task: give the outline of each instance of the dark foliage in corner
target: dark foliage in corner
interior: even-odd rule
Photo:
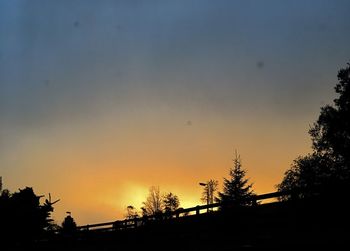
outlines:
[[[27,187],[12,194],[7,190],[3,190],[0,199],[0,237],[3,243],[10,243],[13,245],[28,243],[41,238],[45,236],[52,228],[53,223],[51,217],[51,213],[53,210],[52,201],[46,200],[44,204],[40,204],[40,198],[43,196],[37,196],[31,187]]]
[[[335,92],[339,95],[334,101],[334,106],[328,105],[321,108],[320,114],[317,120],[309,131],[312,141],[313,153],[306,156],[300,157],[294,161],[290,169],[286,171],[283,181],[276,186],[279,191],[294,190],[303,189],[305,192],[298,197],[306,197],[311,193],[307,192],[315,188],[321,188],[324,190],[343,190],[348,184],[350,177],[350,63],[346,68],[342,69],[338,72],[338,79],[339,83],[335,85]],[[290,197],[281,199],[289,199]]]

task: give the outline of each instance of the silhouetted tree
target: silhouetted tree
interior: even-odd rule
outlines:
[[[164,195],[163,199],[164,209],[166,213],[174,212],[177,208],[178,209],[180,204],[178,196],[170,192],[171,193],[167,193],[169,194]]]
[[[327,157],[332,159],[337,164],[337,172],[339,172],[339,178],[344,178],[349,179],[350,159],[350,65],[348,62],[348,66],[344,69],[341,69],[337,75],[339,82],[335,87],[335,92],[340,96],[334,100],[334,106],[327,105],[321,108],[321,112],[318,119],[310,130],[309,133],[312,139],[313,148],[316,153],[322,156],[326,155]]]
[[[211,179],[204,183],[200,183],[201,185],[205,183],[201,198],[202,202],[207,203],[205,204],[210,204],[214,203],[215,193],[217,190],[218,185],[218,181]]]
[[[66,236],[71,236],[75,234],[77,229],[77,226],[70,212],[67,212],[68,214],[65,218],[63,222],[62,223],[62,230],[61,228],[62,233]]]
[[[162,197],[160,193],[159,187],[151,186],[153,187],[150,187],[148,196],[147,197],[145,202],[143,202],[143,205],[145,205],[141,208],[142,210],[143,215],[154,215],[162,213],[164,206]]]
[[[11,194],[9,190],[7,189],[3,189],[5,190],[2,190],[0,198],[0,201],[2,199],[6,199],[6,200],[10,198],[11,196]],[[4,201],[3,203],[5,203]]]
[[[248,184],[249,180],[244,176],[246,176],[246,172],[242,167],[240,156],[238,156],[236,151],[236,155],[233,161],[233,167],[229,171],[230,179],[224,178],[223,188],[223,192],[219,192],[219,196],[217,199],[218,202],[224,203],[229,203],[234,202],[238,205],[251,205],[251,201],[248,200],[255,194],[252,190],[252,184]]]
[[[52,202],[46,201],[42,206],[39,199],[43,196],[36,196],[31,187],[27,187],[12,194],[5,190],[1,193],[0,202],[0,227],[1,237],[4,237],[5,241],[14,241],[18,243],[22,243],[34,240],[42,237],[48,230],[52,224],[51,213],[53,211]]]
[[[313,190],[333,180],[337,180],[334,176],[335,170],[335,166],[333,160],[325,155],[321,156],[315,153],[306,156],[300,157],[293,161],[293,163],[289,169],[285,173],[283,180],[277,187],[278,191],[290,191],[295,193],[280,198],[281,200],[285,200],[293,198],[303,198],[308,197],[313,195]]]
[[[317,187],[326,187],[330,190],[340,186],[348,183],[350,178],[350,63],[346,68],[339,71],[338,76],[339,83],[335,87],[335,91],[339,94],[338,98],[334,99],[334,106],[327,105],[322,108],[318,119],[309,131],[312,141],[313,153],[304,157],[300,157],[294,161],[290,169],[286,171],[282,182],[276,186],[279,191],[303,189],[298,197],[304,197],[310,194],[307,190]],[[292,196],[287,196],[281,199],[288,199]]]
[[[127,205],[126,212],[126,216],[125,214],[126,219],[134,219],[139,217],[139,216],[134,206],[130,205],[128,207]]]

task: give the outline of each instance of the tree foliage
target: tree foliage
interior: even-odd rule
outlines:
[[[171,193],[165,194],[163,198],[164,208],[165,213],[168,213],[173,212],[179,208],[180,204],[178,196],[170,192]]]
[[[143,217],[144,216],[150,216],[159,215],[163,213],[169,213],[174,211],[179,208],[180,202],[178,196],[170,192],[170,193],[165,194],[161,194],[159,187],[153,186],[151,187],[150,187],[148,195],[143,203],[143,207],[141,207]]]
[[[246,178],[246,171],[242,167],[240,156],[237,156],[237,152],[233,162],[233,167],[230,168],[229,173],[230,178],[224,178],[223,188],[223,192],[219,192],[219,196],[217,200],[222,203],[229,203],[234,202],[239,205],[249,205],[252,203],[248,200],[255,194],[252,190],[252,184],[249,184],[249,179]]]
[[[312,141],[313,153],[306,156],[297,158],[293,163],[290,169],[285,172],[285,175],[281,183],[277,185],[279,191],[302,189],[306,191],[310,188],[317,187],[327,187],[329,190],[340,185],[338,184],[346,184],[350,178],[350,63],[345,69],[341,69],[338,73],[338,79],[339,83],[335,85],[335,91],[339,96],[334,101],[334,106],[328,105],[321,107],[321,111],[317,120],[309,131]],[[304,197],[309,194],[305,192],[299,196]]]
[[[339,96],[334,101],[334,106],[327,105],[321,108],[321,111],[318,119],[310,130],[309,133],[311,137],[314,151],[321,155],[326,155],[332,158],[337,164],[339,168],[344,168],[349,169],[350,159],[350,63],[348,67],[339,71],[338,76],[339,83],[335,87],[335,91]]]
[[[143,202],[143,207],[141,208],[143,212],[143,215],[155,215],[163,212],[164,206],[162,197],[160,191],[159,187],[153,186],[151,187],[150,187],[148,196],[147,197],[145,202]]]
[[[294,194],[282,197],[281,199],[284,200],[292,198],[303,198],[307,197],[312,196],[314,190],[319,188],[325,184],[335,183],[337,179],[336,175],[336,166],[331,158],[313,153],[306,156],[299,157],[294,160],[290,168],[285,173],[283,180],[277,187],[279,191],[293,191],[298,192]]]
[[[128,207],[127,205],[126,212],[126,216],[125,214],[126,219],[134,219],[139,217],[138,213],[135,207],[131,205],[129,205]]]
[[[203,190],[201,199],[203,203],[210,204],[214,203],[215,195],[215,194],[217,190],[218,185],[218,181],[211,179],[206,182]]]
[[[40,198],[43,196],[37,196],[31,187],[27,187],[12,194],[6,189],[2,191],[0,198],[0,236],[6,241],[14,240],[17,242],[25,242],[40,238],[49,230],[52,224],[51,213],[54,210],[51,201],[46,200],[44,204],[40,204]]]
[[[77,226],[75,221],[71,215],[70,216],[70,212],[65,218],[63,222],[62,223],[62,228],[61,230],[64,235],[66,235],[70,236],[74,234],[77,230]]]

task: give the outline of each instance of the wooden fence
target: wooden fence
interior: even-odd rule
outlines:
[[[132,228],[136,228],[145,224],[149,222],[160,220],[173,219],[187,217],[195,215],[199,215],[202,213],[207,213],[215,210],[221,207],[230,206],[232,207],[238,204],[233,202],[226,204],[220,203],[216,203],[205,205],[201,205],[189,208],[183,209],[182,208],[170,213],[161,213],[156,215],[148,216],[137,217],[130,219],[120,220],[102,223],[95,224],[91,224],[79,226],[76,228],[80,231],[114,231],[128,229]],[[287,195],[289,195],[293,193],[288,191],[286,192],[277,192],[269,193],[258,195],[253,196],[245,201],[248,204],[253,205],[258,205],[261,201],[271,199],[277,199]]]

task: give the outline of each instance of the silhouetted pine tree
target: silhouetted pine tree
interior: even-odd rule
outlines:
[[[224,178],[223,188],[223,192],[219,192],[219,196],[217,199],[217,201],[225,204],[233,202],[238,205],[249,205],[253,204],[249,200],[254,194],[252,190],[252,184],[248,184],[249,179],[245,178],[246,172],[242,167],[240,156],[238,156],[236,151],[235,159],[233,159],[233,166],[229,172],[230,178],[228,179]]]

